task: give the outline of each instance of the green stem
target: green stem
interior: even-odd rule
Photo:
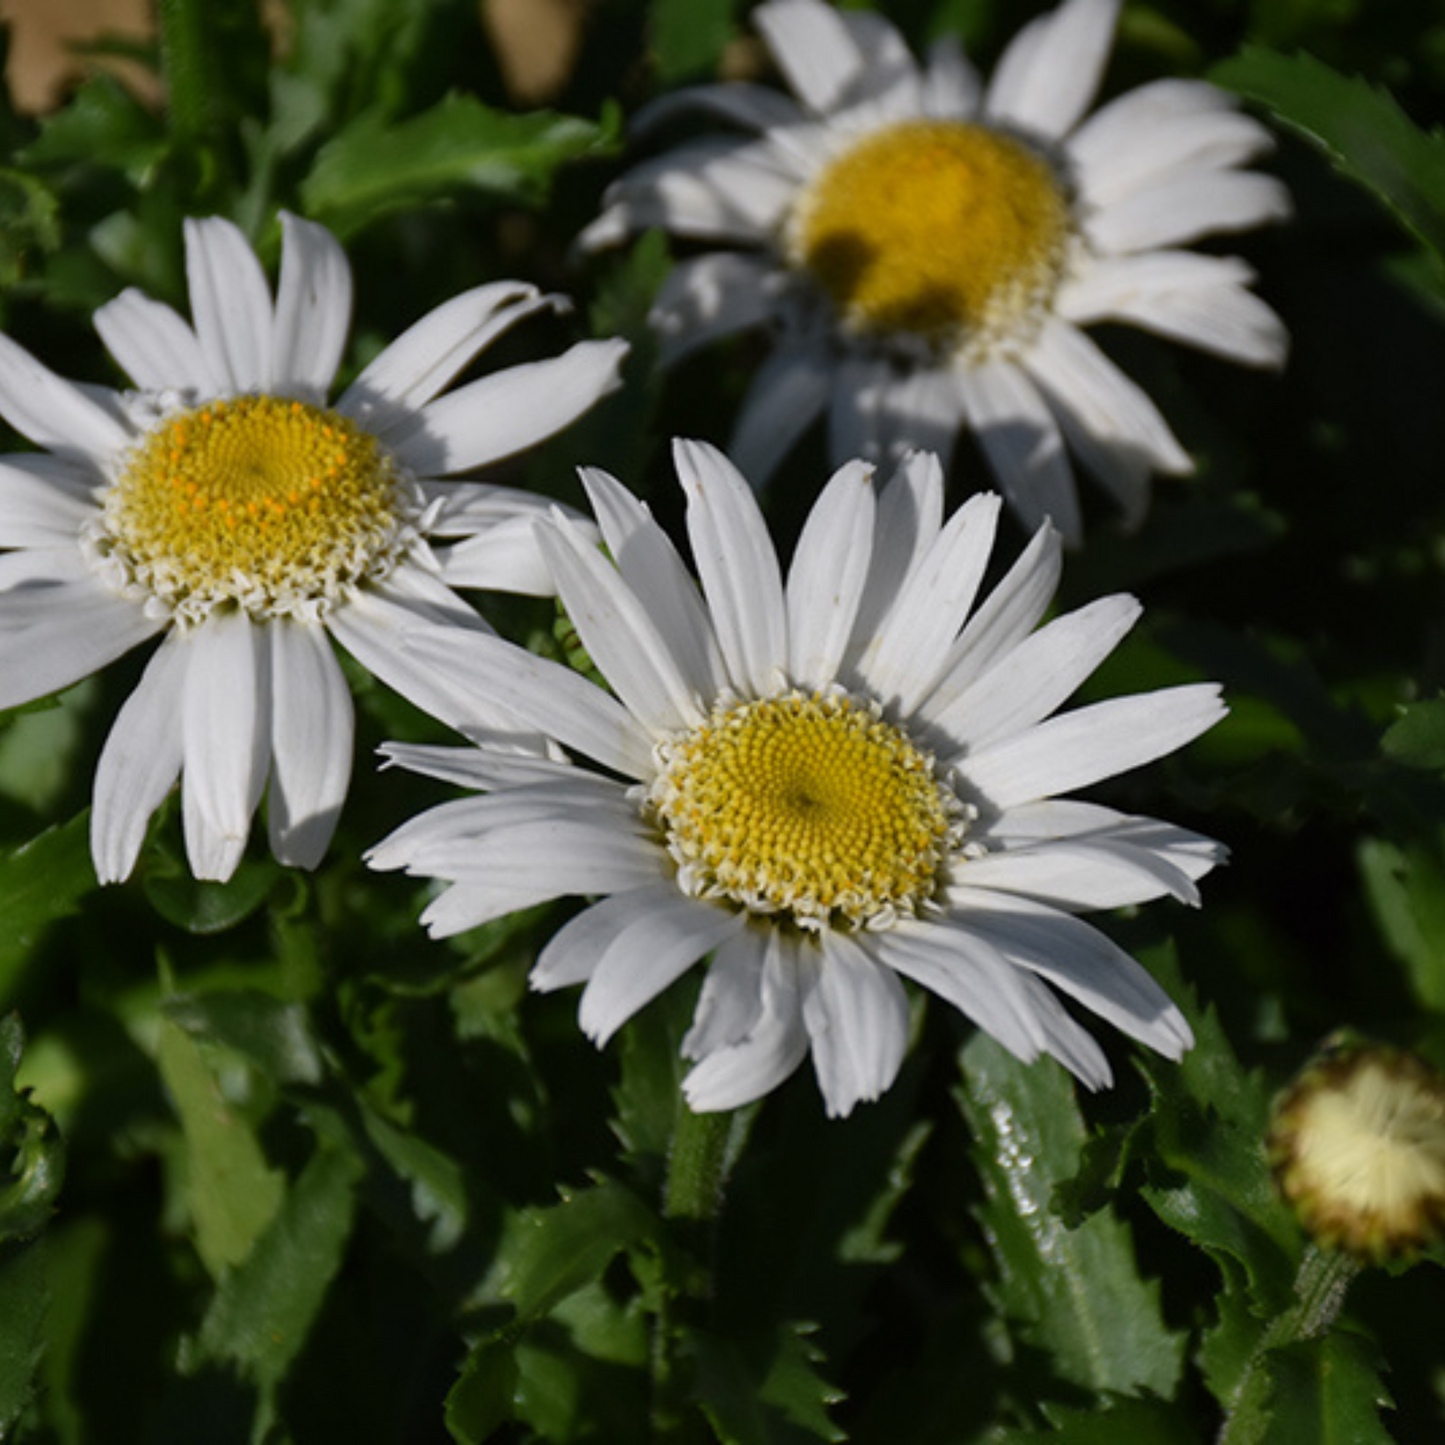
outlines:
[[[1261,1421],[1271,1383],[1270,1373],[1262,1367],[1267,1353],[1288,1344],[1315,1339],[1327,1334],[1341,1311],[1350,1285],[1362,1266],[1349,1255],[1308,1246],[1296,1277],[1294,1303],[1269,1323],[1249,1357],[1215,1445],[1247,1445],[1260,1437]]]
[[[158,16],[162,63],[173,133],[191,142],[209,139],[217,126],[216,107],[220,77],[212,73],[215,67],[215,48],[211,45],[207,9],[212,0],[158,0]]]
[[[697,1314],[712,1296],[714,1244],[727,1176],[741,1135],[740,1116],[730,1113],[695,1114],[679,1096],[669,1153],[663,1203],[664,1217],[674,1222],[673,1237],[677,1247],[659,1303],[652,1350],[653,1439],[661,1445],[689,1445],[709,1438],[692,1400],[687,1372],[681,1359],[682,1325]]]

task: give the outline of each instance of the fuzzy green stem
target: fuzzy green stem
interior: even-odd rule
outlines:
[[[664,1216],[674,1223],[673,1234],[677,1249],[669,1282],[660,1301],[652,1347],[653,1439],[663,1445],[700,1445],[709,1437],[691,1399],[687,1371],[681,1359],[682,1327],[712,1296],[715,1235],[727,1178],[739,1136],[739,1116],[731,1113],[695,1113],[679,1098],[669,1155],[663,1203]]]
[[[209,138],[216,127],[216,101],[219,77],[212,74],[215,64],[215,51],[211,43],[207,9],[212,0],[158,0],[158,17],[162,61],[172,128],[175,133],[193,142]]]
[[[1344,1252],[1324,1251],[1311,1244],[1304,1254],[1295,1281],[1295,1302],[1268,1325],[1251,1353],[1215,1445],[1244,1445],[1258,1438],[1261,1413],[1265,1407],[1271,1378],[1262,1365],[1268,1352],[1295,1342],[1312,1340],[1327,1334],[1342,1310],[1349,1287],[1362,1266]]]

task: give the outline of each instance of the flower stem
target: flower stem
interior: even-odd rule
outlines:
[[[744,1116],[732,1113],[694,1113],[679,1095],[664,1189],[663,1214],[674,1226],[672,1232],[677,1251],[660,1298],[652,1349],[653,1439],[671,1445],[699,1445],[711,1437],[694,1405],[687,1371],[683,1365],[686,1326],[698,1316],[713,1294],[713,1260],[717,1225],[728,1174],[745,1130]]]

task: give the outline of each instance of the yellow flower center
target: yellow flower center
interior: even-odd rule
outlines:
[[[933,758],[871,708],[841,695],[791,693],[757,701],[719,705],[702,725],[661,746],[663,768],[648,797],[679,869],[679,883],[693,895],[730,900],[753,913],[789,915],[802,928],[821,929],[835,911],[854,926],[885,926],[901,914],[913,914],[934,895],[941,865],[960,833],[961,804],[934,777]]]
[[[106,492],[101,550],[124,567],[127,580],[137,583],[184,621],[198,621],[219,604],[232,603],[259,617],[313,611],[340,598],[350,586],[388,570],[413,538],[408,507],[392,459],[375,438],[341,415],[294,400],[262,395],[218,400],[162,419],[130,454],[121,477]]]
[[[785,241],[789,262],[810,274],[834,305],[847,329],[873,338],[921,340],[933,353],[987,347],[1020,331],[1046,307],[1062,275],[1073,227],[1068,198],[1051,163],[1024,142],[981,125],[952,121],[909,120],[872,133],[830,162],[803,192],[789,220]]]

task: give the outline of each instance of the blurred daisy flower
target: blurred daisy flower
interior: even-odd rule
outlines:
[[[652,315],[669,362],[726,333],[768,325],[776,344],[748,392],[729,451],[760,485],[817,417],[825,414],[832,459],[892,457],[915,445],[949,457],[959,428],[972,428],[1009,503],[1030,528],[1048,516],[1071,543],[1082,533],[1071,451],[1135,522],[1145,510],[1151,473],[1189,473],[1193,464],[1150,399],[1081,329],[1104,321],[1126,322],[1251,366],[1280,366],[1287,340],[1279,318],[1248,289],[1254,275],[1244,261],[1179,249],[1195,239],[1286,217],[1289,196],[1278,180],[1240,168],[1271,145],[1269,134],[1208,83],[1168,78],[1130,91],[1085,119],[1110,51],[1118,0],[1069,0],[1016,35],[986,87],[950,37],[936,44],[920,68],[888,21],[868,11],[839,11],[820,0],[767,0],[753,18],[795,98],[742,82],[687,89],[660,100],[638,118],[644,133],[682,113],[705,111],[746,132],[696,138],[637,166],[614,183],[582,244],[602,247],[648,227],[739,248],[681,260],[664,286]]]
[[[1038,627],[1059,576],[1059,536],[1045,526],[980,607],[974,604],[992,548],[1000,501],[982,494],[944,521],[942,469],[931,455],[912,455],[878,496],[864,462],[843,466],[811,510],[785,581],[751,487],[718,451],[681,441],[675,451],[700,593],[668,538],[631,494],[605,472],[583,472],[611,562],[576,523],[558,514],[538,534],[563,602],[610,693],[561,666],[479,633],[416,637],[417,658],[500,702],[587,763],[503,755],[494,748],[387,747],[392,762],[486,792],[419,815],[374,849],[369,861],[448,882],[422,920],[442,936],[562,895],[601,895],[550,939],[531,977],[541,991],[585,982],[579,1022],[598,1044],[697,961],[713,954],[684,1052],[696,1062],[684,1085],[694,1110],[726,1110],[763,1096],[810,1055],[830,1114],[842,1115],[889,1087],[905,1053],[909,1013],[901,978],[911,978],[956,1006],[1023,1059],[1050,1053],[1094,1088],[1111,1080],[1103,1050],[1060,1003],[1056,990],[1172,1058],[1192,1043],[1184,1018],[1139,964],[1075,914],[1168,896],[1196,903],[1196,881],[1221,859],[1217,843],[1169,824],[1055,796],[1168,754],[1210,727],[1224,712],[1214,685],[1188,685],[1052,714],[1128,631],[1140,611],[1132,597],[1114,596]]]
[[[1412,1254],[1440,1240],[1445,1229],[1445,1076],[1414,1054],[1382,1045],[1353,1044],[1330,1050],[1304,1070],[1275,1104],[1267,1148],[1280,1190],[1316,1242],[1362,1259],[1379,1261]]]
[[[485,285],[443,304],[385,349],[334,403],[326,402],[348,335],[353,288],[343,249],[323,227],[283,214],[283,256],[274,304],[261,266],[238,228],[220,218],[186,223],[186,261],[194,323],[132,289],[95,313],[97,332],[138,389],[126,392],[64,380],[0,335],[0,415],[42,450],[0,457],[0,570],[0,709],[41,697],[85,678],[152,636],[163,639],[109,734],[96,770],[91,845],[98,877],[116,882],[132,871],[149,818],[181,775],[187,852],[196,877],[226,880],[237,866],[266,785],[271,848],[281,862],[314,867],[328,846],[347,788],[352,761],[353,707],[331,638],[402,695],[449,721],[459,716],[446,684],[415,664],[402,642],[407,624],[422,619],[486,629],[454,586],[551,590],[530,523],[549,503],[506,488],[436,479],[506,457],[564,427],[616,385],[622,342],[580,343],[558,358],[512,368],[439,393],[500,332],[556,300],[514,281]],[[429,538],[459,539],[434,550]]]

